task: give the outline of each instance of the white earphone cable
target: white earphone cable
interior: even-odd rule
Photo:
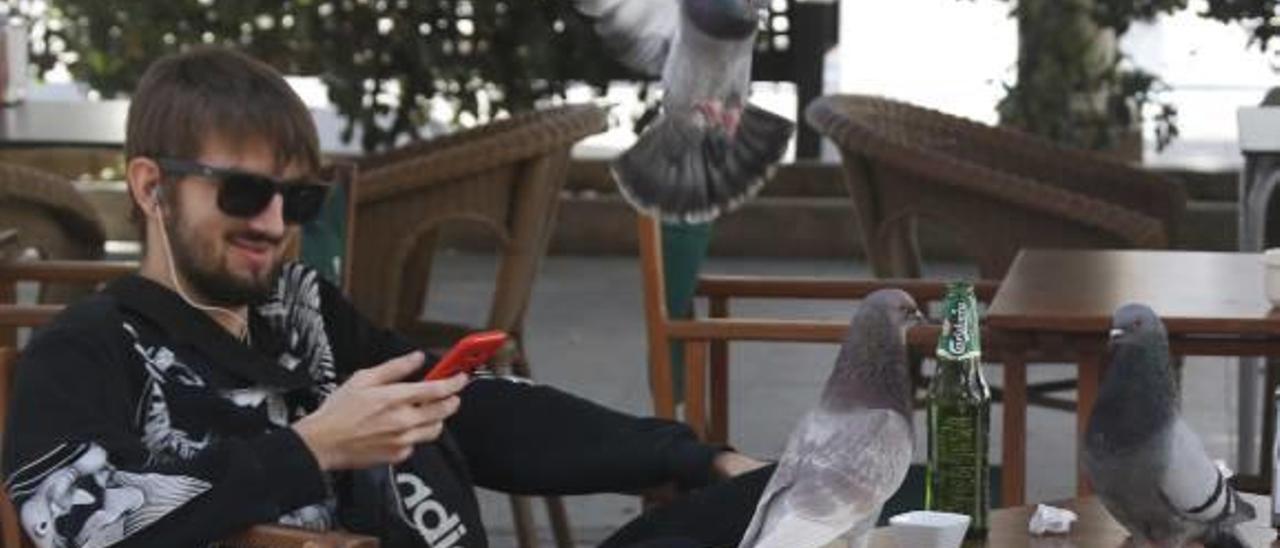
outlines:
[[[249,344],[249,328],[247,320],[231,309],[198,303],[191,299],[183,288],[177,275],[171,247],[167,233],[167,229],[164,217],[163,207],[160,200],[156,199],[155,204],[160,217],[159,221],[161,238],[164,248],[169,275],[176,292],[186,303],[195,308],[206,311],[219,313],[234,320],[240,327],[237,338]]]

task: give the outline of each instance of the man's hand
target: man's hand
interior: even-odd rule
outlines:
[[[716,477],[722,479],[726,479],[758,469],[766,465],[766,463],[733,451],[724,451],[716,455],[712,463],[713,472]]]
[[[417,380],[397,382],[421,367],[425,356],[420,352],[414,352],[388,361],[380,365],[358,371],[329,396],[317,410],[296,422],[292,426],[315,456],[322,470],[354,469],[402,461],[410,456],[415,445],[436,440],[442,432],[444,420],[455,412],[461,403],[456,394],[466,385],[467,377],[464,373],[444,380],[428,382]]]

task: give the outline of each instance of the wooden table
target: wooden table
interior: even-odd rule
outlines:
[[[1033,536],[1028,533],[1027,527],[1035,505],[1006,508],[994,511],[990,517],[990,529],[986,539],[969,541],[963,545],[967,548],[1110,548],[1123,546],[1128,536],[1127,532],[1109,515],[1096,498],[1088,497],[1069,501],[1055,502],[1053,506],[1072,509],[1079,517],[1067,535],[1055,535]],[[1270,528],[1270,501],[1267,497],[1245,494],[1245,498],[1254,506],[1258,517],[1254,520],[1240,526],[1238,530],[1247,545],[1255,548],[1267,546],[1280,547],[1280,543],[1276,542],[1276,531]],[[888,528],[880,528],[874,531],[870,548],[898,548]]]
[[[1253,356],[1280,354],[1280,315],[1265,298],[1261,254],[1213,252],[1066,250],[1025,250],[1018,255],[994,297],[986,319],[1004,353],[1003,449],[1002,501],[1009,506],[1021,505],[1025,498],[1026,452],[1026,362],[1038,355],[1072,359],[1078,362],[1077,429],[1081,439],[1098,392],[1112,312],[1125,303],[1142,302],[1152,307],[1166,323],[1173,352],[1182,355]],[[1087,494],[1090,489],[1077,471],[1078,494]],[[1269,434],[1272,417],[1264,415],[1264,432]]]

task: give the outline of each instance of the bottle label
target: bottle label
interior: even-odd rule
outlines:
[[[942,331],[936,351],[937,359],[942,360],[957,361],[981,357],[980,342],[980,326],[976,298],[971,283],[959,282],[949,285],[944,302],[944,313]]]

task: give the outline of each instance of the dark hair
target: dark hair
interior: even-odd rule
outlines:
[[[318,169],[320,163],[317,137],[314,123],[306,107],[277,71],[268,65],[234,50],[218,47],[199,47],[185,52],[164,57],[153,63],[143,75],[133,96],[128,115],[125,150],[127,160],[139,156],[195,159],[210,136],[216,135],[235,140],[248,137],[262,138],[276,149],[276,160],[282,165],[299,160],[312,171]]]
[[[311,114],[275,68],[235,50],[213,46],[201,46],[187,51],[166,56],[154,62],[143,75],[132,98],[128,113],[125,146],[126,161],[136,157],[196,159],[210,138],[218,137],[236,144],[250,138],[261,139],[274,148],[277,165],[281,167],[297,161],[314,173],[320,167],[320,156],[317,134]],[[135,203],[135,219],[141,219]]]

